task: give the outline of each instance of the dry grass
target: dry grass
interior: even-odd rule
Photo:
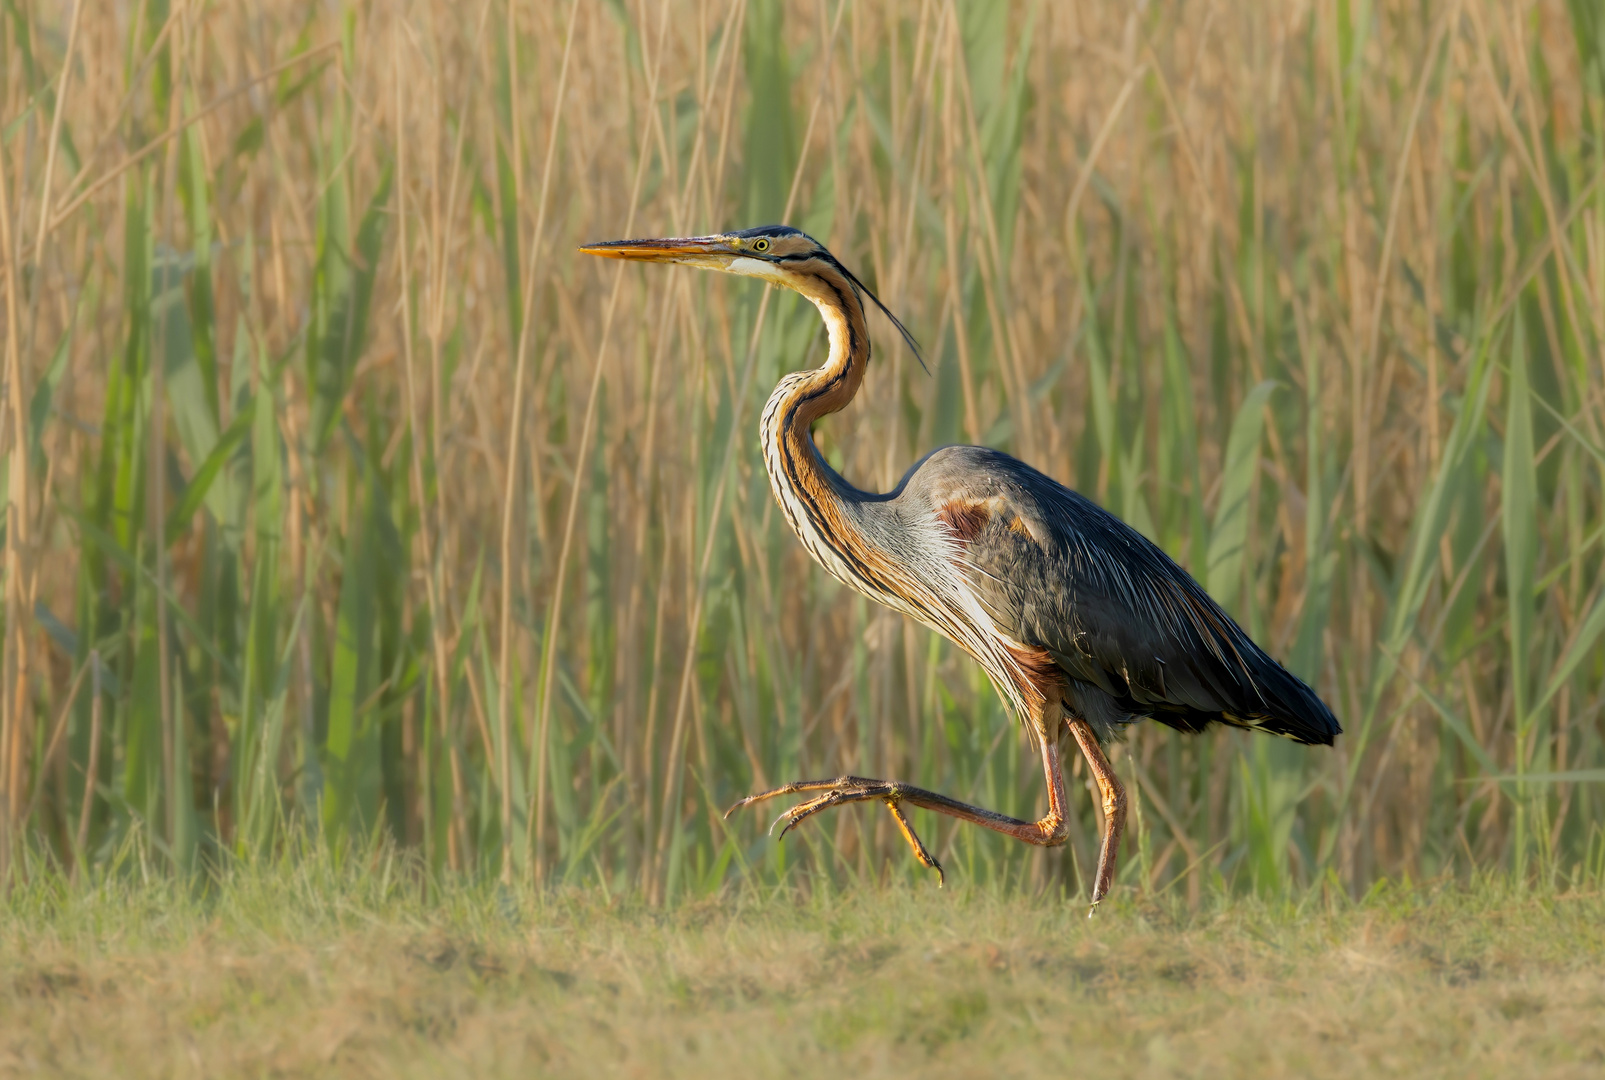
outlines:
[[[439,868],[522,881],[599,882],[658,901],[715,892],[734,876],[777,882],[802,865],[868,881],[907,861],[882,815],[840,813],[783,850],[712,811],[755,786],[817,772],[895,775],[1016,813],[1033,812],[1039,788],[1011,721],[967,658],[828,582],[775,515],[749,432],[777,375],[820,356],[813,313],[741,282],[580,261],[574,243],[632,233],[689,233],[786,217],[828,241],[926,341],[930,378],[884,328],[864,399],[819,433],[826,452],[856,482],[883,489],[931,445],[970,440],[1003,447],[1096,497],[1163,544],[1334,705],[1348,731],[1334,752],[1143,729],[1117,763],[1141,792],[1123,882],[1202,898],[1216,882],[1263,889],[1504,868],[1525,879],[1605,873],[1601,827],[1605,332],[1605,30],[1588,0],[1198,4],[621,0],[611,3],[225,3],[0,1],[0,295],[6,386],[5,654],[0,689],[0,858],[26,847],[99,874],[134,835],[156,839],[175,867],[273,848],[310,821],[338,846],[383,830]],[[1073,889],[1092,857],[1094,808],[1077,787],[1073,845],[1058,857],[927,823],[957,877]]]
[[[430,906],[319,884],[305,894],[283,873],[272,882],[226,886],[206,904],[136,890],[75,897],[0,924],[0,1075],[375,1075],[788,1076],[843,1069],[859,1076],[1034,1076],[1066,1070],[1145,1077],[1237,1076],[1562,1077],[1596,1075],[1605,1059],[1605,981],[1595,960],[1605,946],[1605,905],[1597,894],[1541,899],[1488,891],[1388,892],[1360,904],[1273,911],[1240,902],[1190,913],[1178,902],[1115,906],[1089,924],[1080,905],[975,889],[898,888],[798,896],[709,899],[664,917],[590,893],[561,893],[537,903],[492,894],[444,896]]]

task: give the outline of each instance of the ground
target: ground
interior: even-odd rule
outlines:
[[[982,888],[913,886],[763,895],[749,889],[659,912],[595,892],[562,892],[537,899],[486,886],[428,898],[369,873],[358,886],[301,874],[181,893],[159,885],[20,886],[0,918],[0,1074],[128,1076],[408,1075],[609,1076],[981,1076],[1601,1076],[1605,1062],[1605,897],[1572,889],[1535,895],[1506,887],[1386,889],[1360,903],[1319,897],[1285,905],[1222,897],[1189,911],[1181,902],[1120,896],[1089,922],[1080,903]]]

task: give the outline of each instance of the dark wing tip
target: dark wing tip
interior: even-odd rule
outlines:
[[[1260,674],[1262,687],[1273,690],[1269,696],[1276,709],[1260,725],[1303,744],[1331,746],[1342,731],[1341,725],[1331,710],[1318,694],[1301,679],[1289,672],[1272,658],[1264,656],[1266,663],[1275,667],[1274,673],[1262,667]]]

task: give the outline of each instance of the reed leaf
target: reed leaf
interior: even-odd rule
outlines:
[[[1278,384],[1268,380],[1255,386],[1244,398],[1233,420],[1222,467],[1220,495],[1215,511],[1206,558],[1207,587],[1212,595],[1228,609],[1241,615],[1245,610],[1242,597],[1250,520],[1250,498],[1260,462],[1260,449],[1264,428],[1264,410]]]

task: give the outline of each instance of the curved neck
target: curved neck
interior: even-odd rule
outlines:
[[[857,531],[842,511],[857,492],[825,463],[812,438],[811,427],[820,418],[842,409],[855,395],[863,379],[871,351],[864,310],[853,287],[835,267],[824,260],[812,260],[800,292],[817,307],[825,323],[830,344],[828,361],[820,368],[792,373],[782,379],[765,406],[760,428],[765,463],[776,498],[789,523],[815,557],[838,578],[853,572],[852,537]]]
[[[814,422],[845,407],[855,395],[862,381],[871,353],[864,308],[851,284],[829,263],[816,259],[817,269],[810,267],[811,277],[798,291],[817,308],[826,326],[829,342],[829,357],[822,367],[795,373],[783,379],[771,396],[766,414],[784,398],[787,406],[783,412],[797,430],[806,435]]]
[[[832,488],[841,481],[819,456],[811,435],[812,426],[818,419],[843,409],[858,392],[871,354],[864,310],[854,289],[841,273],[824,260],[815,260],[803,287],[797,290],[817,307],[826,326],[829,343],[829,357],[821,368],[792,373],[783,378],[765,405],[761,426],[766,461],[779,496],[781,487],[812,486],[808,481],[817,480]]]

